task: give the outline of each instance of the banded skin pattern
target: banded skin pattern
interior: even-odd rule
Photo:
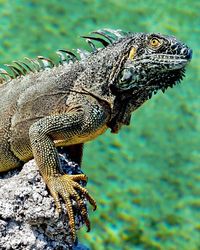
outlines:
[[[67,50],[60,50],[56,52],[60,57],[60,62],[56,64],[48,58],[40,56],[36,59],[27,58],[23,61],[17,61],[12,64],[0,69],[0,117],[0,172],[7,171],[21,166],[34,157],[41,174],[54,200],[58,211],[61,212],[60,198],[65,202],[69,218],[69,224],[71,228],[71,237],[74,242],[76,237],[72,200],[76,201],[86,225],[90,230],[90,223],[84,201],[85,197],[96,210],[96,203],[86,189],[80,185],[80,181],[87,181],[85,174],[71,175],[63,173],[57,148],[61,147],[66,150],[69,160],[81,165],[83,146],[86,142],[94,139],[109,129],[113,133],[117,133],[123,125],[129,125],[132,113],[155,93],[159,90],[163,91],[181,81],[185,71],[186,66],[192,57],[192,50],[174,37],[160,34],[133,33],[116,30],[105,29],[96,31],[90,36],[84,36],[90,47],[90,52],[78,48],[77,55]],[[102,47],[96,47],[96,43],[102,43]]]

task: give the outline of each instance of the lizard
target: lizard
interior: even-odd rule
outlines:
[[[89,231],[90,223],[84,203],[84,199],[88,200],[96,210],[96,202],[85,187],[80,186],[79,181],[87,181],[86,174],[69,175],[63,172],[59,156],[59,147],[67,149],[68,157],[81,166],[83,148],[84,144],[102,134],[108,129],[117,134],[123,125],[129,125],[132,113],[159,90],[165,91],[168,87],[172,87],[182,80],[186,66],[192,57],[192,50],[185,44],[173,36],[156,33],[140,33],[126,32],[121,30],[103,29],[93,32],[90,36],[83,36],[91,47],[90,51],[78,49],[76,53],[66,50],[57,50],[60,60],[56,63],[52,60],[43,56],[39,56],[35,59],[26,58],[22,61],[15,61],[11,64],[6,65],[8,69],[0,68],[1,81],[0,88],[0,172],[4,172],[21,166],[30,159],[34,158],[41,174],[55,202],[57,210],[61,212],[61,198],[66,205],[73,242],[76,238],[76,234],[73,210],[72,199],[76,201]],[[102,46],[96,46],[100,42]]]

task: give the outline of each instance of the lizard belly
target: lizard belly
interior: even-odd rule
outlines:
[[[56,146],[64,146],[71,145],[75,144],[84,143],[86,142],[94,139],[105,132],[108,128],[107,125],[105,125],[99,128],[99,129],[92,132],[83,134],[81,135],[74,136],[68,139],[54,139],[54,142]]]

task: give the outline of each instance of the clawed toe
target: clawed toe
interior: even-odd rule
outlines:
[[[65,203],[69,220],[69,224],[71,231],[71,236],[74,243],[76,239],[75,221],[74,217],[74,213],[71,199],[73,199],[76,203],[81,215],[84,222],[87,228],[87,231],[90,231],[90,222],[88,216],[88,214],[85,202],[85,197],[93,207],[94,211],[97,207],[95,200],[90,195],[86,189],[80,185],[77,181],[87,181],[87,179],[86,175],[82,174],[77,174],[79,175],[64,175],[55,177],[51,177],[47,180],[47,184],[54,199],[57,209],[58,212],[62,211],[61,210],[61,206],[59,198],[59,196],[61,196]]]

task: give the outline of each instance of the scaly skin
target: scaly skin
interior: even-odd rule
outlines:
[[[71,63],[66,63],[62,53],[60,65],[56,66],[49,59],[39,58],[43,62],[43,66],[37,66],[36,62],[24,64],[20,63],[16,64],[11,75],[1,69],[3,83],[0,88],[0,172],[7,171],[17,167],[34,158],[45,181],[55,201],[58,211],[61,210],[59,195],[63,199],[67,208],[73,241],[76,236],[74,219],[71,198],[76,200],[89,231],[90,226],[83,200],[82,195],[96,208],[96,203],[85,188],[79,185],[76,181],[86,180],[86,176],[82,174],[76,175],[70,175],[64,174],[61,168],[56,147],[63,146],[67,148],[70,158],[80,165],[82,157],[82,148],[84,143],[97,137],[110,128],[112,133],[117,133],[122,125],[128,125],[133,111],[143,104],[156,91],[160,89],[164,91],[167,87],[172,86],[182,78],[184,69],[192,54],[191,50],[185,45],[172,37],[159,34],[129,33],[108,30],[96,31],[105,38],[86,37],[94,51],[90,53],[82,51],[80,52],[81,60]],[[97,49],[90,43],[94,40],[102,42],[105,48]],[[11,80],[3,80],[10,75]],[[70,58],[75,59],[71,53]],[[26,71],[31,71],[28,75]]]

